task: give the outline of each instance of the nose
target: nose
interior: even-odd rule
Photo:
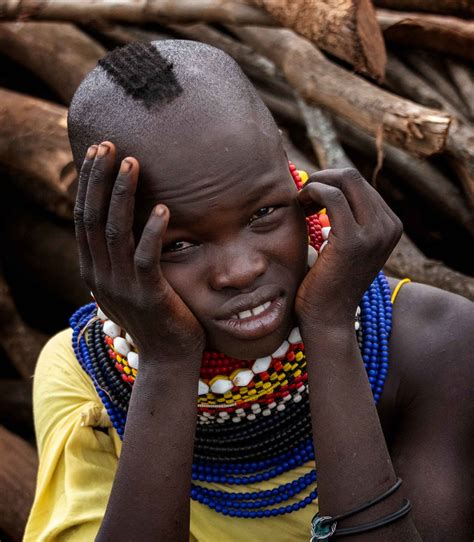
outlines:
[[[211,288],[217,291],[227,288],[242,290],[250,289],[254,286],[257,279],[264,274],[267,268],[267,260],[262,252],[240,244],[227,245],[224,247],[219,247],[219,250],[215,250],[214,254],[210,263],[210,284]]]

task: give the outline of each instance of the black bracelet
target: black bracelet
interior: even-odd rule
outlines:
[[[381,495],[348,512],[332,517],[327,516],[321,517],[318,512],[312,519],[311,540],[314,541],[328,538],[332,536],[342,536],[345,534],[354,534],[346,531],[361,528],[363,531],[353,531],[356,532],[361,532],[379,527],[397,519],[408,513],[411,509],[411,505],[409,501],[398,511],[374,522],[357,527],[336,530],[337,522],[341,520],[352,516],[380,502],[395,492],[400,486],[403,481],[398,477],[394,485]],[[381,521],[385,522],[379,525]]]
[[[383,526],[393,522],[398,519],[408,514],[412,508],[411,503],[408,499],[403,499],[403,506],[398,510],[381,518],[372,522],[353,527],[343,528],[342,529],[336,528],[333,536],[345,536],[369,531]]]

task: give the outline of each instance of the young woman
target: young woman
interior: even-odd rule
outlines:
[[[276,124],[237,65],[222,52],[195,42],[165,41],[116,49],[101,61],[77,90],[69,114],[70,140],[80,176],[75,218],[81,270],[96,302],[80,309],[71,320],[72,329],[53,337],[41,355],[35,377],[34,404],[40,461],[37,492],[24,540],[251,541],[317,540],[347,534],[355,541],[469,540],[472,536],[471,485],[465,473],[472,457],[470,393],[472,389],[472,305],[463,298],[421,285],[396,283],[378,273],[401,235],[401,223],[372,187],[354,170],[321,171],[308,177],[288,163]]]

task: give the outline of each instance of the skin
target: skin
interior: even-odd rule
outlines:
[[[324,515],[340,514],[385,491],[399,476],[403,478],[403,488],[378,505],[344,522],[340,526],[358,525],[398,509],[406,496],[413,502],[412,514],[386,527],[351,538],[355,541],[445,540],[448,533],[455,540],[469,540],[474,529],[468,506],[472,490],[466,472],[472,453],[470,395],[472,387],[472,306],[466,299],[415,283],[404,287],[394,307],[389,376],[380,402],[376,410],[353,330],[354,313],[359,300],[387,258],[401,234],[401,224],[375,190],[354,170],[336,170],[316,173],[299,195],[294,188],[279,137],[263,137],[256,124],[249,123],[233,131],[222,121],[207,132],[213,152],[198,153],[196,147],[201,139],[200,126],[190,126],[177,145],[199,155],[199,160],[178,164],[175,157],[153,160],[161,141],[142,135],[117,149],[110,140],[91,147],[82,168],[75,215],[82,274],[104,312],[130,332],[140,351],[140,369],[132,394],[122,452],[106,513],[97,540],[187,540],[189,535],[189,494],[196,413],[197,385],[202,352],[208,346],[244,360],[272,353],[298,322],[307,352],[313,432],[316,444],[320,512]],[[280,324],[271,334],[242,341],[215,323],[240,296],[244,301],[261,288],[269,288],[283,299]],[[306,238],[304,215],[326,206],[332,222],[331,241],[308,274],[306,267]],[[243,134],[226,153],[230,133]],[[122,511],[130,506],[135,513],[122,523]],[[119,157],[127,156],[116,176]],[[137,197],[137,184],[144,185]]]

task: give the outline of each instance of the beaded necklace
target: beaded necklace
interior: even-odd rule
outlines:
[[[314,453],[307,385],[306,358],[299,330],[295,328],[285,342],[270,356],[249,362],[234,359],[217,352],[204,352],[198,394],[198,411],[192,477],[191,498],[228,517],[261,518],[294,512],[312,503],[317,497],[315,470],[271,490],[246,492],[219,491],[206,487],[207,482],[242,486],[270,480],[315,459]],[[94,302],[80,308],[69,320],[73,331],[73,347],[77,359],[91,379],[117,433],[123,439],[129,401],[140,361],[132,338],[107,318]],[[356,316],[355,329],[375,403],[380,399],[388,370],[388,343],[391,327],[390,287],[381,271],[363,296]],[[321,213],[307,218],[310,246],[314,248],[313,260],[324,248],[331,227],[326,214]],[[290,164],[290,170],[297,186],[300,190],[308,176]],[[299,499],[295,504],[283,504],[295,497]]]

